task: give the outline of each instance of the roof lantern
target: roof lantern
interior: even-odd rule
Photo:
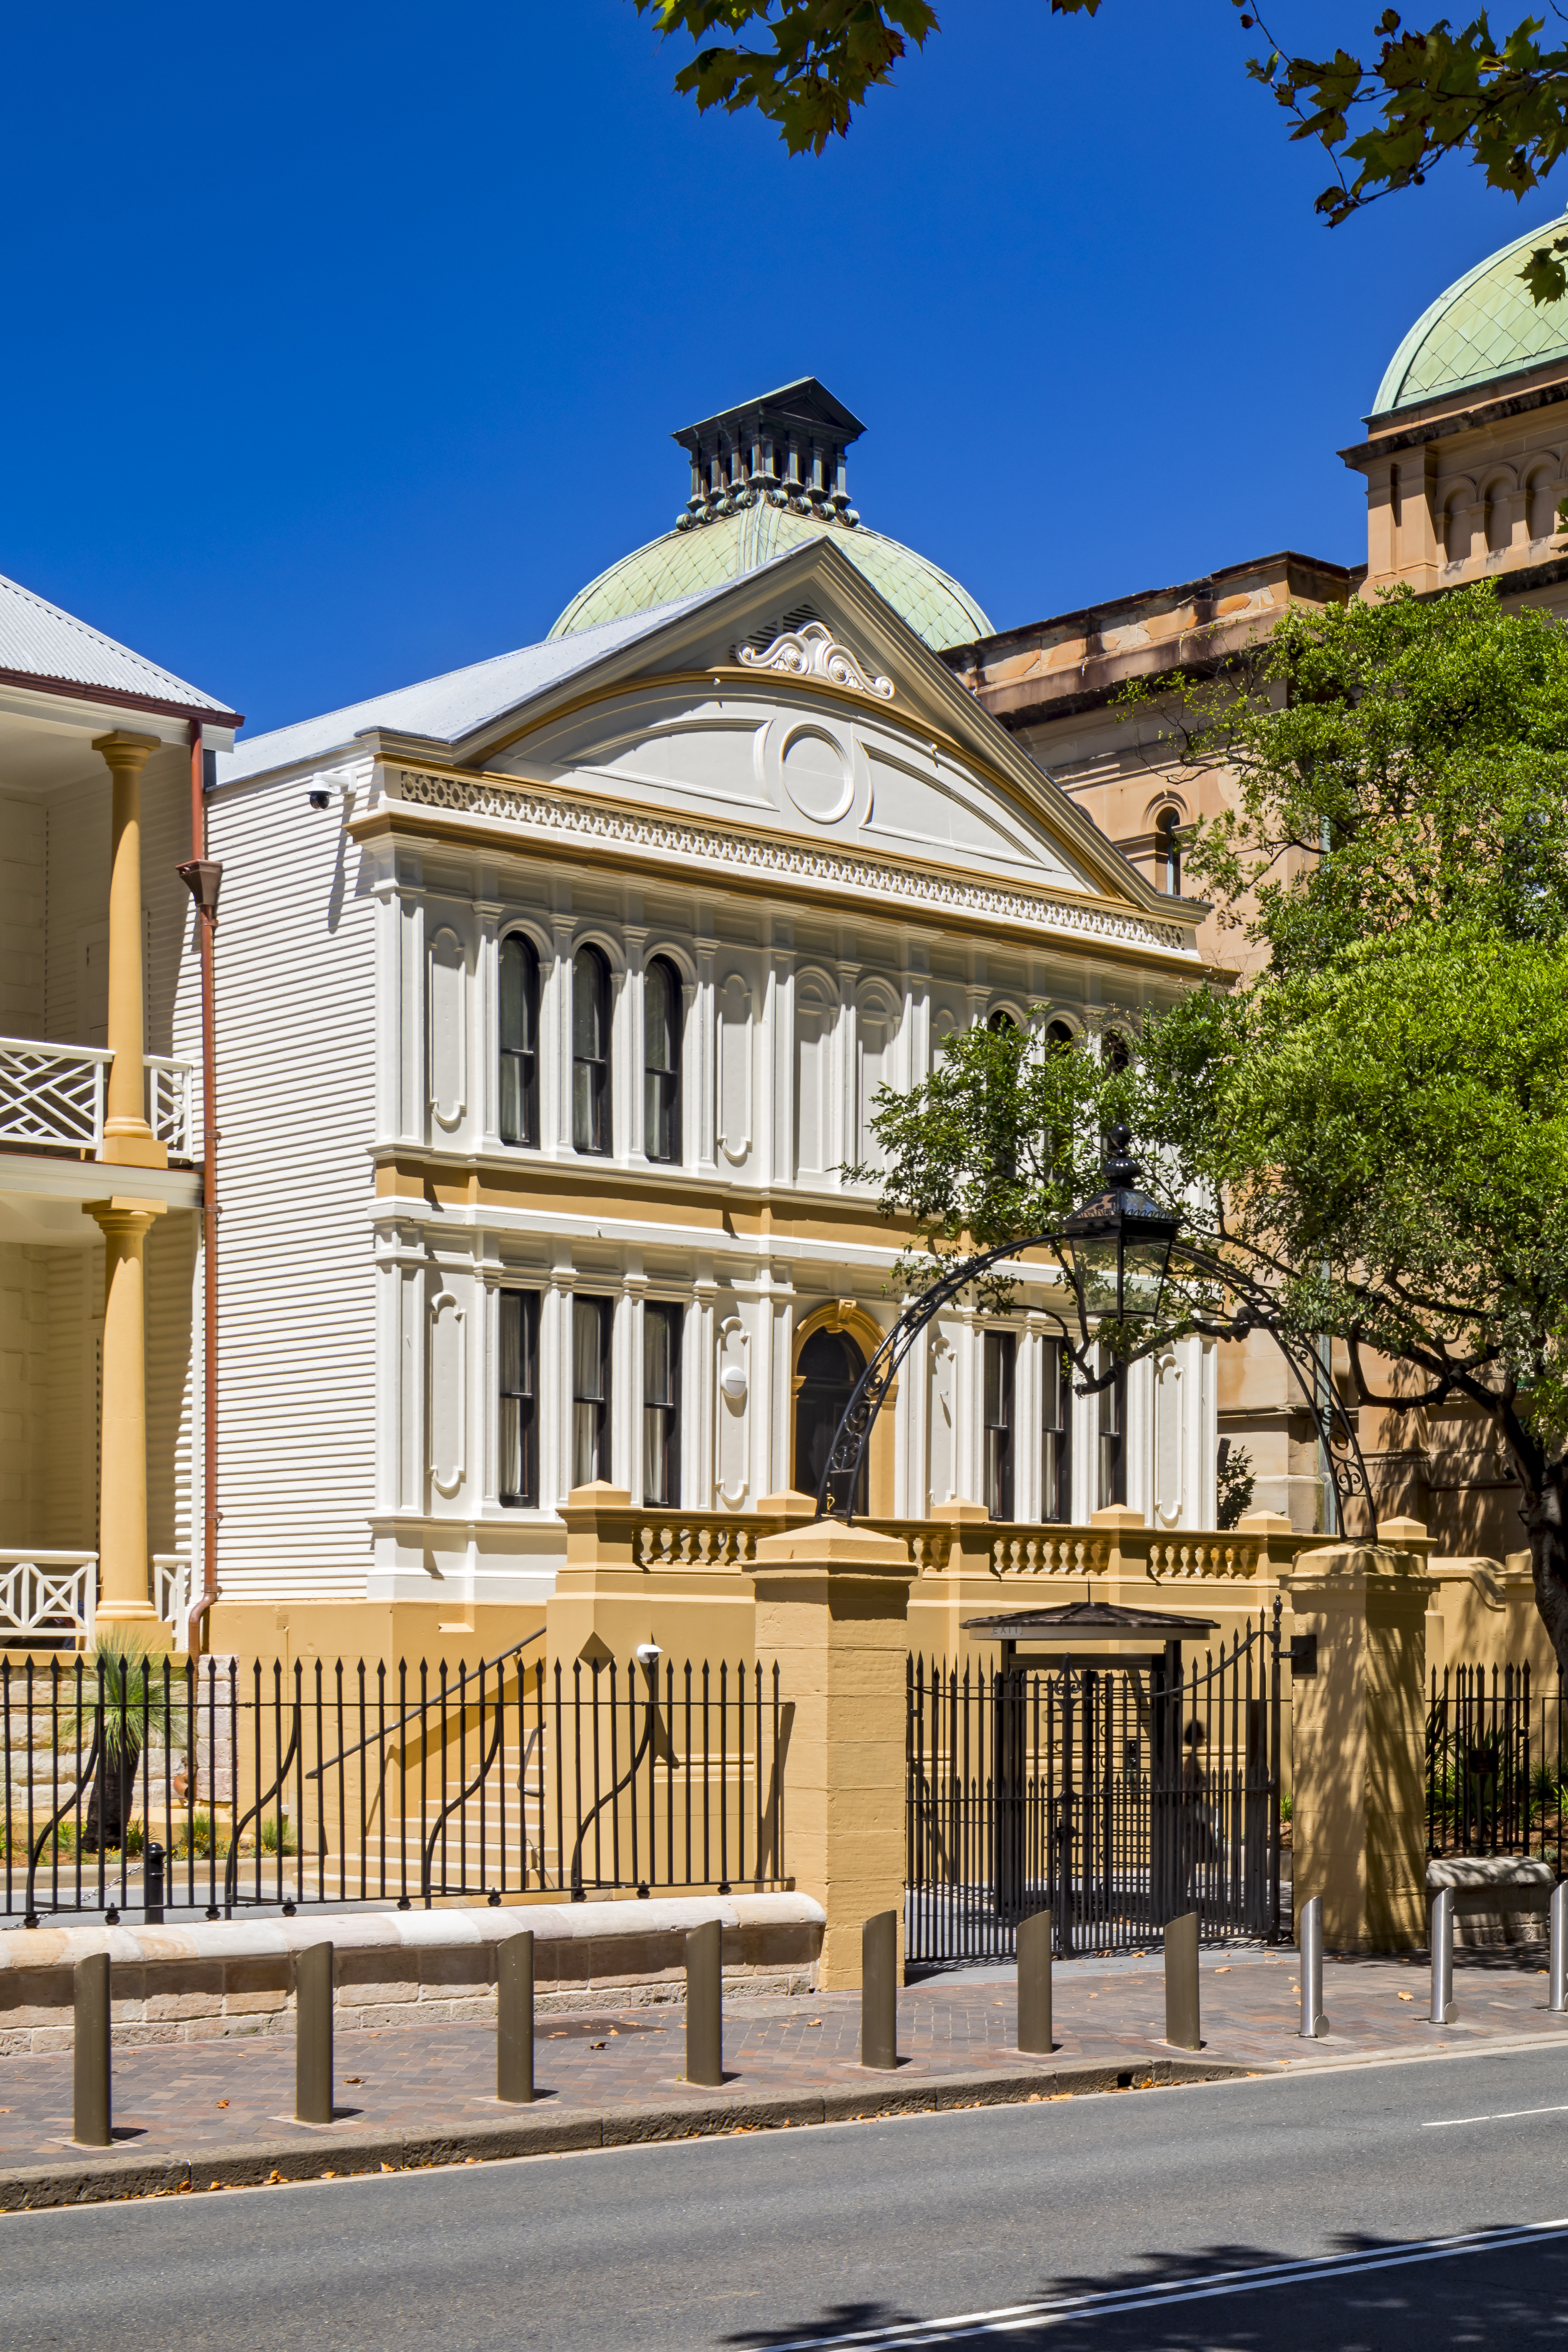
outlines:
[[[757,569],[796,545],[826,532],[916,634],[938,652],[992,635],[992,623],[959,583],[925,557],[863,524],[849,498],[846,453],[866,426],[816,379],[806,377],[710,415],[673,434],[690,465],[690,496],[670,531],[627,554],[577,593],[549,633],[554,639],[710,590]]]
[[[807,377],[677,431],[671,437],[689,454],[692,493],[675,528],[687,531],[765,502],[798,514],[857,529],[860,518],[849,502],[846,467],[847,447],[865,431],[864,425],[814,377]]]

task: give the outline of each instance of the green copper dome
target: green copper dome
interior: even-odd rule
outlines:
[[[847,498],[846,449],[864,428],[816,379],[805,378],[682,430],[673,436],[689,454],[692,494],[674,530],[621,559],[574,596],[550,632],[552,639],[675,601],[739,578],[807,540],[826,535],[934,651],[993,635],[989,618],[957,582],[913,551],[862,524]]]
[[[1424,312],[1403,340],[1384,377],[1371,415],[1379,417],[1568,355],[1568,299],[1536,307],[1520,273],[1531,250],[1546,243],[1558,223],[1553,221],[1524,233],[1457,280]]]

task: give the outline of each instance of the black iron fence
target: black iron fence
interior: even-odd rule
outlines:
[[[1168,1919],[1195,1909],[1205,1941],[1241,1936],[1277,1940],[1280,1931],[1280,1647],[1277,1614],[1184,1669],[1174,1643],[1162,1656],[996,1668],[972,1659],[963,1666],[912,1658],[909,1664],[906,1943],[913,1961],[1011,1957],[1020,1918],[1048,1907],[1058,1956],[1135,1948],[1159,1934]]]
[[[1435,1855],[1522,1854],[1550,1858],[1563,1875],[1568,1772],[1568,1713],[1561,1688],[1533,1686],[1529,1664],[1490,1667],[1457,1665],[1433,1674],[1426,1737],[1426,1792],[1428,1850]]]
[[[181,1907],[215,1918],[246,1906],[436,1902],[622,1888],[775,1886],[784,1882],[784,1761],[791,1717],[775,1664],[528,1661],[516,1650],[472,1667],[148,1658],[0,1663],[0,1729],[4,1729],[4,1913],[33,1926],[49,1913]]]

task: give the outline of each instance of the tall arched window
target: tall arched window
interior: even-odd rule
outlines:
[[[501,941],[500,958],[500,1132],[504,1142],[536,1147],[539,1141],[539,1073],[538,1069],[539,960],[531,941],[520,933],[509,933]]]
[[[682,1159],[680,1107],[681,984],[674,966],[664,958],[656,958],[648,964],[645,977],[644,1028],[645,1039],[645,1149],[648,1160],[673,1163]]]
[[[1159,812],[1155,825],[1156,862],[1156,878],[1159,887],[1168,895],[1181,896],[1182,877],[1178,812],[1171,807]]]
[[[606,1155],[611,1149],[609,972],[605,958],[595,947],[584,946],[574,955],[573,970],[574,1085],[573,1101],[574,1143],[577,1151]]]

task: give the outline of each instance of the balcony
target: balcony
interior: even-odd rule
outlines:
[[[113,1056],[110,1050],[0,1037],[0,1146],[66,1151],[96,1159],[101,1148],[108,1073]],[[191,1158],[192,1066],[184,1061],[144,1055],[147,1121],[174,1161]]]

